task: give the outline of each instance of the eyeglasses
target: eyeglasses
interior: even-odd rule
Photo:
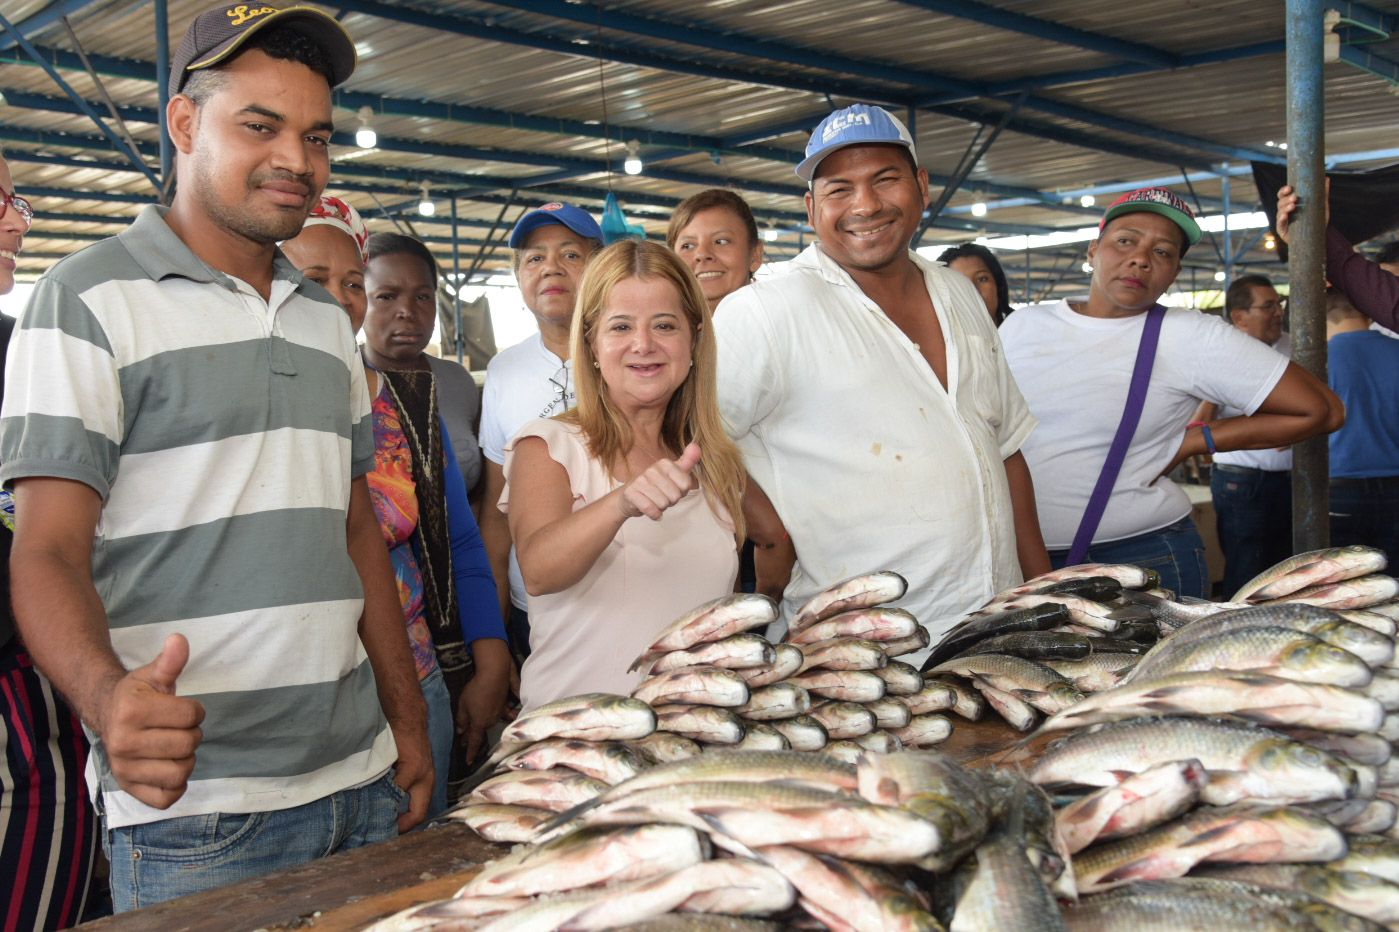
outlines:
[[[0,218],[4,218],[11,204],[23,220],[27,228],[32,224],[34,213],[32,206],[26,199],[16,194],[0,191]]]
[[[1250,306],[1244,309],[1251,311],[1257,310],[1264,311],[1271,313],[1286,312],[1288,305],[1286,298],[1280,300],[1266,303],[1261,305]]]

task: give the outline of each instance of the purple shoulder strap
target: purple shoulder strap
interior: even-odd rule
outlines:
[[[1140,341],[1127,397],[1122,416],[1101,472],[1091,495],[1070,549],[1066,565],[1079,565],[1086,556],[1099,525],[1142,413],[1153,367],[1161,326],[1166,309],[1157,303],[1148,311]]]

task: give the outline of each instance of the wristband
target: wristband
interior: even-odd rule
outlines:
[[[1212,455],[1217,452],[1216,446],[1213,438],[1211,430],[1207,422],[1201,421],[1189,424],[1187,429],[1199,426],[1202,430],[1208,452]]]

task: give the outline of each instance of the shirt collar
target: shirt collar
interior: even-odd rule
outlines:
[[[798,268],[810,268],[819,272],[827,282],[860,290],[849,273],[819,247],[819,243],[813,242],[791,261],[792,266]],[[917,252],[910,250],[906,253],[927,280],[930,268],[938,265],[920,256]]]
[[[207,265],[178,237],[165,220],[170,208],[150,203],[144,207],[135,220],[117,236],[136,262],[153,281],[160,281],[168,277],[182,277],[197,282],[218,284],[231,290],[237,290],[231,277]],[[278,248],[274,248],[273,280],[291,280],[299,290],[305,279]]]

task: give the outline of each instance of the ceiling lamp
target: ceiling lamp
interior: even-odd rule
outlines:
[[[366,104],[358,110],[359,126],[355,134],[356,145],[362,149],[373,149],[377,144],[377,134],[372,125],[373,109]]]
[[[630,175],[639,175],[643,170],[644,166],[639,154],[639,140],[631,140],[626,147],[626,158],[624,162],[624,172]]]
[[[418,205],[418,213],[424,217],[431,217],[435,215],[436,207],[430,196],[430,181],[423,180],[421,188],[421,199]]]

